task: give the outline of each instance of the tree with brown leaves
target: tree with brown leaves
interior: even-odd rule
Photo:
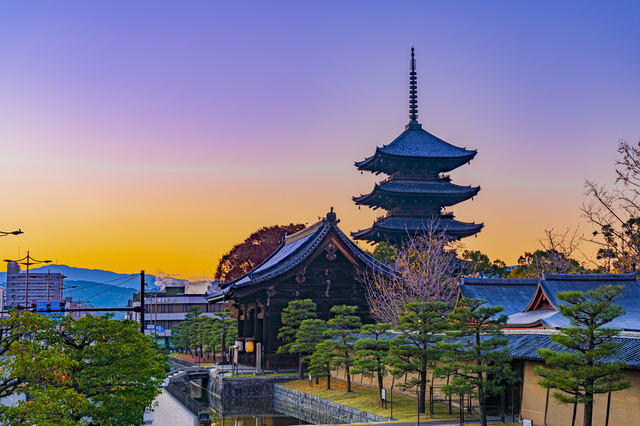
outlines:
[[[277,225],[268,227],[264,227],[253,233],[243,242],[234,246],[229,252],[222,256],[216,269],[215,280],[222,282],[227,282],[237,278],[247,273],[262,262],[277,249],[285,235],[290,235],[300,231],[306,227],[302,224],[291,224],[287,225]]]

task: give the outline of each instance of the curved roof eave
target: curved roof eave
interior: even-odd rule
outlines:
[[[225,287],[236,288],[242,288],[265,281],[286,273],[307,259],[320,244],[331,229],[334,229],[337,235],[343,242],[362,263],[368,266],[383,270],[386,274],[392,274],[392,272],[387,266],[382,264],[361,249],[350,240],[337,226],[337,222],[328,222],[323,220],[297,233],[292,235],[287,239],[264,261],[254,268],[248,273],[228,283]],[[300,245],[272,266],[260,271],[260,268],[269,263],[276,256],[289,245],[304,239]],[[294,238],[299,234],[304,234],[305,231],[315,226],[318,228],[300,238]]]

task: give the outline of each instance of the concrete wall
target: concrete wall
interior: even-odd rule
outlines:
[[[383,417],[335,403],[318,397],[284,387],[276,384],[274,387],[274,409],[279,412],[308,422],[314,424],[337,424],[371,422],[383,422],[388,421],[388,418]]]
[[[640,424],[640,372],[627,370],[627,379],[631,381],[632,385],[631,389],[612,393],[609,422],[609,426],[622,426]],[[544,415],[546,400],[546,390],[536,383],[541,378],[533,374],[533,368],[538,365],[543,365],[543,363],[527,361],[525,367],[522,412],[522,418],[532,420],[537,425],[542,425],[544,421]],[[547,421],[548,426],[570,426],[572,421],[573,405],[558,405],[550,394],[549,399]],[[596,396],[594,402],[593,425],[605,425],[607,402],[607,394]],[[576,424],[582,424],[584,405],[578,405],[577,410]]]
[[[224,378],[212,375],[210,375],[208,388],[210,406],[218,413],[223,416],[259,415],[261,414],[267,416],[276,414],[273,407],[274,383],[279,382],[297,379],[297,376],[264,377]]]

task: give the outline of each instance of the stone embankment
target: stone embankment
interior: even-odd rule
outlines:
[[[292,417],[298,418],[313,424],[339,424],[373,422],[385,422],[390,419],[326,400],[322,398],[287,388],[278,384],[274,384],[273,396],[274,398],[274,409],[279,412]]]

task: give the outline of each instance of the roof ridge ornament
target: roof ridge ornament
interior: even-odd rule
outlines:
[[[333,222],[338,223],[337,216],[335,212],[334,211],[333,207],[331,207],[331,210],[328,214],[327,212],[326,221],[329,222]]]
[[[407,130],[421,130],[422,126],[417,122],[418,114],[417,84],[416,60],[415,59],[414,49],[413,45],[411,49],[410,72],[410,116],[409,114],[410,120],[409,124],[404,128]]]

